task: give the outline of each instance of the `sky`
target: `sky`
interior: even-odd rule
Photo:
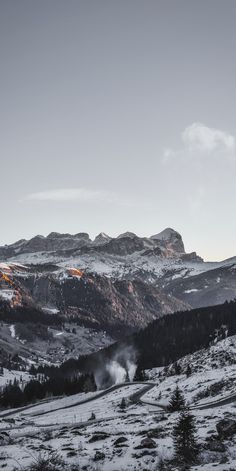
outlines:
[[[129,230],[141,236],[148,236],[159,232],[166,227],[172,227],[182,234],[187,251],[196,251],[207,260],[219,260],[236,255],[236,221],[235,212],[236,190],[236,63],[235,59],[236,39],[235,17],[236,4],[235,0],[49,0],[0,0],[0,245],[39,234],[47,235],[51,231],[76,233],[87,232],[93,237],[102,231],[114,236]]]

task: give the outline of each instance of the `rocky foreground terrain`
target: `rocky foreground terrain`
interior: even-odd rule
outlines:
[[[167,408],[171,396],[177,385],[188,403],[195,422],[199,451],[196,463],[188,468],[192,471],[232,471],[236,466],[236,413],[235,409],[236,363],[236,336],[217,342],[212,346],[180,359],[176,369],[176,363],[165,367],[146,371],[147,376],[145,382],[119,383],[108,390],[76,395],[64,398],[48,399],[21,409],[2,411],[0,415],[0,437],[1,443],[0,456],[2,469],[9,471],[16,469],[24,469],[32,463],[37,463],[39,459],[49,460],[54,458],[57,462],[57,470],[103,470],[107,471],[128,470],[136,471],[165,469],[171,471],[180,469],[173,459],[174,453],[173,428],[179,417],[180,412],[170,412]],[[7,373],[4,368],[3,378]]]

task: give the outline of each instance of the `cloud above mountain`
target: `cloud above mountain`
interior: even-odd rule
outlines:
[[[48,190],[30,193],[24,196],[20,200],[20,202],[25,202],[30,201],[35,202],[66,203],[80,202],[83,203],[93,203],[93,205],[97,203],[110,204],[115,204],[116,206],[131,207],[139,206],[141,207],[145,207],[149,204],[145,199],[138,201],[130,195],[125,195],[121,194],[111,191],[99,189],[95,189],[80,187],[76,188],[66,188],[50,189]]]
[[[236,159],[236,141],[234,136],[227,132],[222,130],[209,127],[202,123],[198,122],[195,122],[185,128],[181,134],[182,146],[178,149],[168,148],[170,147],[165,148],[163,152],[163,163],[167,163],[175,157],[181,157],[185,158],[191,156],[208,157],[212,155],[216,156],[219,155],[227,158]]]
[[[23,198],[24,200],[43,201],[59,202],[84,201],[82,202],[91,201],[114,201],[115,195],[106,191],[100,190],[95,190],[83,188],[60,188],[62,189],[57,189],[38,192],[32,193],[27,195]]]
[[[191,151],[209,152],[218,151],[222,151],[228,153],[235,153],[235,137],[228,133],[224,131],[213,128],[208,127],[201,123],[194,123],[184,129],[182,133],[182,140],[184,147]]]

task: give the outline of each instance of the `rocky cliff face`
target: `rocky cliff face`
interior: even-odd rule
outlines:
[[[235,276],[236,258],[216,263],[206,263],[195,253],[186,253],[181,235],[172,229],[168,228],[152,237],[139,237],[133,233],[127,232],[114,239],[101,232],[92,242],[87,233],[79,233],[75,235],[52,233],[46,237],[37,236],[28,241],[22,240],[8,246],[0,247],[0,258],[3,262],[2,266],[9,267],[14,281],[20,284],[32,299],[32,303],[37,303],[43,308],[60,310],[69,316],[76,315],[78,319],[102,326],[117,326],[117,329],[140,328],[154,318],[176,310],[217,304],[236,298],[236,280]],[[4,286],[1,290],[1,272],[0,275],[0,297],[7,299],[13,304],[20,299],[19,292],[12,294],[12,286]]]
[[[34,305],[46,312],[50,312],[54,315],[59,314],[66,318],[84,325],[92,326],[98,330],[106,330],[112,333],[113,338],[145,326],[152,320],[181,309],[188,309],[188,305],[166,294],[160,289],[152,285],[148,285],[140,280],[115,280],[111,278],[83,272],[75,269],[61,269],[49,266],[44,268],[36,267],[29,269],[18,268],[14,268],[0,284],[0,299],[1,297],[1,287],[13,305],[25,303]],[[21,297],[16,298],[16,293],[20,293]],[[6,279],[10,280],[9,284]],[[5,284],[4,288],[1,283]]]
[[[158,234],[152,236],[149,238],[153,241],[162,241],[166,247],[174,253],[185,253],[185,250],[183,241],[181,235],[176,231],[170,228],[167,228]]]
[[[184,245],[180,234],[172,229],[168,228],[160,233],[149,238],[141,237],[129,232],[120,235],[116,238],[112,238],[102,232],[92,241],[87,233],[79,233],[74,235],[68,234],[61,234],[53,232],[46,237],[38,235],[29,240],[21,240],[13,244],[0,247],[0,258],[5,260],[14,257],[18,257],[23,254],[31,254],[39,252],[52,252],[56,255],[62,251],[77,251],[82,250],[83,253],[100,252],[122,256],[147,249],[159,249],[159,253],[164,257],[174,256],[185,253]]]

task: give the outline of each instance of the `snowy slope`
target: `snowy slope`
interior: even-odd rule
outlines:
[[[205,262],[195,253],[186,253],[181,235],[173,229],[168,228],[150,237],[140,237],[133,233],[126,232],[113,239],[102,232],[92,241],[87,233],[80,233],[76,235],[52,233],[47,236],[37,236],[29,240],[24,240],[8,246],[0,247],[0,262],[2,259],[2,271],[9,269],[21,276],[20,266],[34,265],[35,272],[43,271],[48,264],[57,266],[59,275],[69,267],[111,278],[122,280],[141,280],[146,283],[155,285],[164,290],[166,294],[182,301],[192,308],[217,304],[233,299],[236,295],[236,256],[221,262]],[[5,299],[14,294],[4,291],[0,288],[0,298]]]
[[[157,402],[164,405],[168,404],[170,392],[174,390],[177,384],[184,393],[186,399],[190,404],[199,406],[219,400],[225,397],[233,395],[236,390],[236,336],[232,336],[218,342],[214,345],[207,348],[186,356],[177,362],[181,369],[181,374],[174,374],[174,364],[170,365],[167,372],[162,368],[148,370],[148,374],[152,380],[159,384],[145,395],[143,399]],[[188,364],[193,372],[188,378],[186,374]]]
[[[220,452],[216,429],[217,423],[223,418],[236,420],[235,402],[236,398],[233,394],[235,390],[236,336],[219,342],[213,346],[182,358],[179,363],[183,371],[190,364],[192,372],[188,379],[185,374],[169,376],[174,365],[169,366],[168,371],[161,369],[148,371],[152,379],[149,384],[141,383],[122,384],[103,392],[85,394],[43,402],[20,411],[0,412],[1,430],[9,433],[11,440],[1,447],[2,462],[7,470],[13,471],[16,459],[22,467],[32,461],[32,456],[37,457],[40,452],[45,454],[50,450],[56,450],[66,461],[68,471],[71,464],[78,464],[88,470],[102,469],[106,471],[129,470],[156,470],[160,458],[167,460],[173,458],[173,444],[171,434],[179,413],[167,413],[159,404],[167,404],[171,393],[177,382],[189,402],[196,420],[198,439],[201,449],[198,465],[191,468],[192,471],[229,471],[235,468],[236,460],[236,435],[232,438],[223,440]],[[224,379],[224,386],[212,396],[196,401],[197,394]],[[153,448],[146,448],[141,440],[148,437],[153,439]],[[126,400],[126,409],[121,412],[120,403],[123,396]],[[218,451],[212,451],[210,446],[212,442],[218,444]],[[101,452],[98,464],[95,459],[96,452]],[[138,393],[139,401],[134,403],[134,393]],[[96,414],[95,420],[89,420],[92,412]],[[168,469],[172,471],[177,469],[173,463]],[[229,398],[227,403],[222,403],[222,398]],[[8,421],[13,417],[15,422]]]

